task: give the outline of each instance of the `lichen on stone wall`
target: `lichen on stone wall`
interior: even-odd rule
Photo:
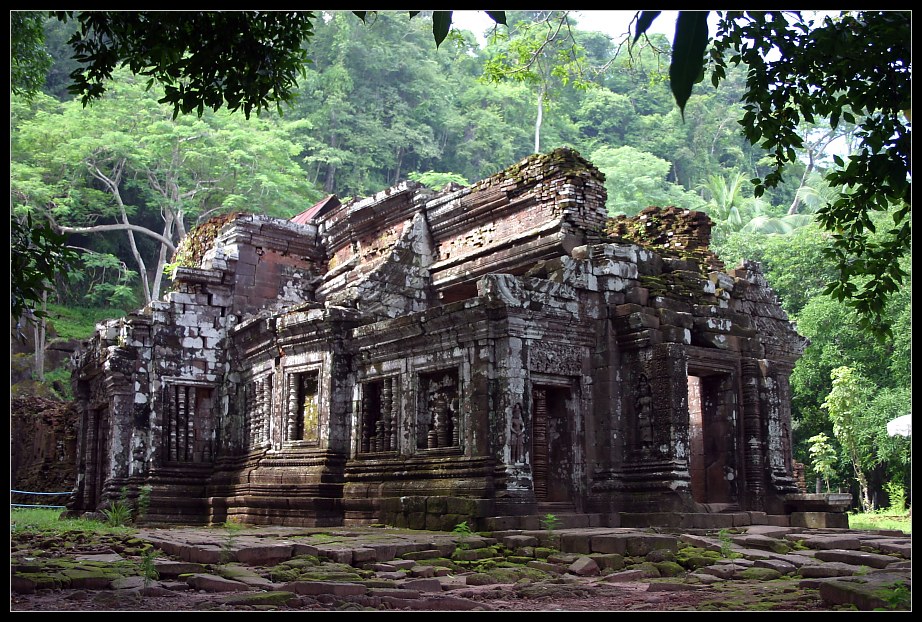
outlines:
[[[215,240],[224,226],[243,214],[239,212],[231,212],[226,214],[215,216],[207,220],[190,230],[178,245],[170,261],[165,267],[168,276],[172,276],[175,269],[181,267],[196,268],[200,267],[205,255],[211,248]]]
[[[664,208],[650,206],[644,209],[634,216],[620,215],[609,219],[606,225],[606,233],[615,240],[637,244],[655,251],[662,256],[694,261],[704,275],[713,270],[723,270],[724,265],[710,248],[711,221],[705,213],[677,208],[672,206]]]

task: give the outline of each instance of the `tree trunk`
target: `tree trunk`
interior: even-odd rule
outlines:
[[[869,487],[866,475],[856,466],[854,467],[856,479],[859,486],[860,496],[860,502],[863,512],[868,512],[872,510]]]
[[[136,244],[131,224],[128,219],[124,204],[121,198],[119,186],[122,172],[127,160],[123,158],[114,165],[112,177],[106,176],[94,163],[88,162],[91,174],[105,184],[115,200],[118,206],[122,222],[126,230],[133,256],[139,268],[139,275],[143,286],[146,304],[151,302],[147,270]]]
[[[38,381],[44,381],[44,360],[46,340],[46,331],[47,329],[46,318],[43,314],[36,323],[34,323],[35,338],[34,361],[35,374]],[[44,313],[47,309],[47,291],[43,291],[42,296],[42,310]]]
[[[399,147],[397,152],[396,167],[395,172],[393,177],[392,186],[399,182],[400,178],[400,174],[402,166],[402,160],[404,153],[404,147]]]
[[[324,185],[324,189],[326,194],[330,194],[334,192],[333,191],[335,176],[337,170],[336,166],[332,164],[327,164],[326,175]]]
[[[159,300],[164,267],[166,263],[167,259],[166,255],[167,251],[167,247],[161,244],[156,267],[154,280],[151,292],[151,296],[152,300]],[[173,213],[169,211],[164,215],[165,223],[163,233],[163,237],[171,237],[173,225],[175,219]]]
[[[326,170],[326,175],[324,183],[324,187],[325,193],[329,194],[333,193],[334,182],[336,171],[336,165],[328,162]],[[332,129],[330,136],[330,147],[335,151],[338,147],[338,136],[336,130],[336,112],[334,108],[331,113],[330,125]]]
[[[538,94],[537,109],[537,116],[535,126],[535,130],[534,153],[540,153],[540,134],[543,118],[543,105],[545,93],[544,87],[541,87]]]
[[[815,164],[813,151],[808,149],[808,156],[809,160],[799,185],[795,192],[793,201],[787,212],[788,215],[794,215],[798,213],[801,200],[800,191],[805,186],[807,178],[814,168]]]

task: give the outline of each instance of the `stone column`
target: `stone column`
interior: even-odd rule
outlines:
[[[390,451],[396,448],[395,440],[396,436],[393,425],[392,410],[393,401],[392,398],[392,378],[384,378],[381,399],[382,439],[383,451]]]
[[[297,440],[298,408],[299,375],[292,373],[288,375],[288,393],[287,406],[286,429],[286,441]]]
[[[742,420],[745,456],[743,462],[745,469],[745,489],[740,491],[741,496],[745,495],[745,508],[754,511],[764,511],[764,474],[762,422],[760,403],[760,392],[761,376],[759,362],[754,359],[741,359],[742,407]]]

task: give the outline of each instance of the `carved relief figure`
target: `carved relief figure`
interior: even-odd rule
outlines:
[[[637,438],[641,447],[645,450],[653,446],[653,434],[652,391],[650,384],[645,374],[641,374],[638,381],[637,396],[635,400],[635,411],[637,419]]]
[[[524,445],[525,439],[525,425],[522,416],[522,409],[520,403],[514,403],[512,410],[511,433],[510,438],[511,460],[514,463],[524,463],[525,459]]]

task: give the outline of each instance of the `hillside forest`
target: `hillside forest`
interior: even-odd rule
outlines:
[[[308,46],[310,59],[292,105],[250,117],[222,110],[174,116],[159,86],[120,68],[102,98],[85,107],[68,93],[68,76],[75,66],[66,43],[74,24],[47,18],[44,44],[54,60],[40,93],[29,99],[11,95],[11,207],[14,220],[50,218],[80,259],[65,278],[58,278],[43,305],[46,321],[13,320],[14,350],[29,361],[32,382],[15,387],[63,400],[71,399],[66,363],[44,356],[58,341],[88,338],[96,321],[120,316],[164,295],[177,246],[192,229],[212,217],[239,210],[289,218],[331,193],[343,200],[372,194],[408,178],[438,189],[451,182],[466,185],[500,171],[533,153],[571,146],[605,173],[609,215],[633,214],[650,205],[705,211],[714,223],[712,248],[729,268],[746,259],[758,261],[786,311],[810,344],[792,374],[795,459],[805,464],[809,490],[850,492],[864,510],[906,503],[911,487],[911,438],[887,435],[886,422],[911,412],[911,255],[899,260],[908,277],[883,311],[891,332],[882,338],[863,329],[853,309],[823,291],[838,272],[825,249],[832,237],[813,218],[818,209],[836,197],[823,175],[858,144],[857,127],[845,119],[832,128],[819,119],[797,125],[804,142],[780,183],[756,197],[750,180],[770,173],[770,154],[746,140],[739,128],[746,67],[729,65],[719,89],[702,80],[681,112],[669,90],[669,40],[654,33],[629,46],[602,33],[572,27],[572,41],[537,48],[531,45],[543,17],[539,12],[507,11],[508,28],[492,30],[482,46],[474,33],[454,29],[439,46],[433,46],[431,24],[402,12],[382,11],[363,23],[349,11],[321,12]],[[524,49],[535,52],[526,72],[512,62]],[[891,215],[879,213],[880,229]]]

